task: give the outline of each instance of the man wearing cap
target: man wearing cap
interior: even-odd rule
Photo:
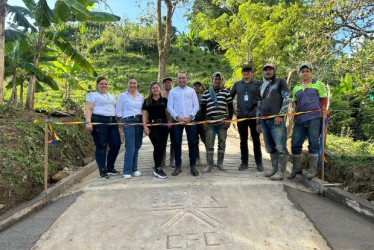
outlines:
[[[206,134],[202,124],[197,124],[196,127],[196,157],[198,162],[200,162],[199,143],[199,137],[204,144],[205,146],[206,140]],[[202,86],[201,82],[197,81],[193,83],[193,89],[194,89],[197,96],[198,97],[199,105],[201,105],[202,97]],[[195,118],[196,121],[202,121],[206,120],[202,117],[201,112],[201,110],[199,110],[196,115]]]
[[[293,170],[288,178],[294,178],[297,174],[301,173],[301,159],[302,147],[306,137],[308,138],[309,164],[309,169],[303,173],[307,178],[311,179],[316,175],[318,160],[319,139],[321,127],[321,116],[320,112],[311,112],[313,113],[302,114],[295,117],[295,121],[293,131],[291,142],[291,146],[293,158]],[[299,75],[302,82],[295,86],[292,94],[295,105],[296,112],[314,111],[315,110],[324,109],[327,103],[327,91],[324,83],[312,79],[312,66],[308,63],[302,63],[299,68]]]
[[[215,72],[212,76],[212,85],[203,93],[201,105],[201,109],[202,115],[207,121],[232,119],[233,113],[233,102],[229,91],[222,87],[223,75],[219,72]],[[201,171],[206,172],[211,171],[213,167],[214,143],[216,135],[218,135],[218,149],[217,166],[219,170],[226,171],[223,165],[223,163],[226,145],[227,131],[231,123],[227,122],[218,122],[220,123],[202,124],[207,131],[206,134],[206,146],[207,166]]]
[[[248,65],[244,65],[242,68],[242,72],[243,80],[236,82],[230,92],[233,99],[237,94],[237,118],[248,118],[256,116],[256,111],[258,100],[258,93],[261,83],[253,78],[253,71],[252,67]],[[253,145],[254,156],[257,168],[259,172],[263,171],[262,158],[261,145],[258,132],[256,129],[256,120],[250,119],[252,120],[245,120],[237,123],[240,136],[241,164],[239,168],[240,172],[241,171],[248,169],[248,126],[250,129]]]
[[[163,84],[164,88],[163,97],[168,98],[170,91],[173,87],[173,81],[171,77],[167,77],[163,79]],[[173,133],[171,127],[168,128],[168,133],[170,136],[170,166],[174,166],[174,143],[173,144],[174,138]],[[165,150],[163,154],[162,165],[162,166],[166,166],[165,162],[166,156],[166,147]],[[169,123],[172,123],[172,118],[169,112],[166,112],[167,118]]]
[[[287,136],[287,130],[285,124],[284,116],[279,116],[269,119],[257,120],[257,129],[259,133],[263,132],[264,139],[267,152],[270,153],[272,167],[272,171],[264,175],[269,177],[273,180],[283,180],[288,158],[288,151],[286,146]],[[276,70],[273,64],[268,63],[263,66],[263,81],[260,89],[257,110],[257,117],[264,116],[281,115],[287,113],[289,104],[289,90],[286,81],[281,78],[276,78]]]
[[[179,72],[177,78],[178,86],[172,89],[169,94],[167,107],[170,114],[173,119],[174,124],[178,122],[184,123],[189,123],[194,119],[196,114],[199,109],[199,105],[196,93],[192,88],[187,86],[187,74],[183,72]],[[196,130],[195,125],[188,125],[182,124],[180,125],[173,125],[172,128],[174,135],[175,168],[172,174],[174,176],[178,176],[181,172],[181,153],[183,130],[186,129],[188,143],[190,163],[191,174],[194,176],[198,176],[200,174],[196,168],[196,144],[195,140],[196,134]]]

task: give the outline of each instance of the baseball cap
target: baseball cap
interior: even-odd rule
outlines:
[[[218,76],[222,79],[223,78],[223,74],[219,72],[215,72],[214,74],[213,72],[212,79],[217,76]]]
[[[193,86],[198,85],[202,86],[201,82],[197,81],[193,83]]]
[[[242,68],[242,72],[245,71],[252,71],[253,67],[252,69],[252,66],[248,65],[243,65]]]
[[[312,66],[308,63],[305,62],[303,63],[299,66],[299,73],[302,69],[302,68],[306,67],[310,69],[312,72]]]
[[[263,70],[268,67],[274,69],[275,69],[275,66],[274,65],[270,63],[266,63],[263,67]]]
[[[172,78],[168,77],[164,78],[162,82],[164,83],[165,81],[170,80],[168,81],[173,81]]]

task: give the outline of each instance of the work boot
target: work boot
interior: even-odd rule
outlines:
[[[309,157],[309,169],[302,173],[309,179],[311,179],[316,176],[317,172],[318,158],[318,154],[310,154]]]
[[[271,153],[270,155],[272,166],[272,171],[270,172],[266,172],[264,176],[266,177],[270,177],[277,173],[278,169],[278,163],[279,155],[276,151],[275,153]]]
[[[283,180],[284,176],[284,172],[285,172],[288,160],[288,154],[286,154],[280,153],[278,157],[278,170],[276,174],[270,177],[273,180]]]
[[[292,158],[293,163],[292,172],[286,177],[289,179],[294,179],[297,174],[301,174],[302,173],[301,166],[301,155],[293,155]]]
[[[258,172],[263,172],[264,170],[264,168],[262,162],[260,163],[256,163],[256,168]]]
[[[243,171],[248,169],[248,163],[243,163],[243,161],[239,167],[239,171]]]
[[[224,156],[225,152],[224,151],[222,152],[218,152],[217,166],[219,170],[226,172],[226,170],[223,165]]]
[[[203,170],[202,168],[202,172],[210,172],[213,168],[214,164],[213,163],[213,154],[215,153],[211,152],[207,152],[206,154],[207,160],[207,165]]]

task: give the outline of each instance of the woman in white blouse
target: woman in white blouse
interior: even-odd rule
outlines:
[[[137,168],[138,156],[138,152],[142,144],[143,133],[142,120],[142,106],[144,99],[142,95],[137,91],[138,84],[135,77],[130,77],[128,81],[128,87],[126,92],[120,94],[118,98],[116,110],[116,115],[121,118],[123,123],[139,123],[139,125],[124,125],[123,128],[125,140],[125,152],[123,174],[124,179],[130,179],[131,175],[136,176],[140,176],[141,172]]]
[[[103,124],[97,125],[86,124],[86,129],[91,132],[96,147],[95,152],[95,157],[100,171],[99,177],[103,179],[108,179],[109,175],[119,175],[118,171],[113,168],[121,145],[120,137],[118,125],[107,125]],[[114,94],[108,94],[108,80],[104,77],[98,77],[96,83],[97,92],[92,92],[86,95],[85,116],[86,122],[91,123],[99,122],[100,123],[116,123],[116,98]],[[109,150],[107,154],[107,145],[109,145]]]

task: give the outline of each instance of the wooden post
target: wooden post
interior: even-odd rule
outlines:
[[[45,139],[44,156],[44,190],[46,190],[48,186],[48,124],[49,123],[45,122]]]
[[[322,172],[322,180],[324,183],[325,179],[325,175],[324,177],[325,173],[323,172],[325,172],[324,165],[324,156],[325,140],[326,142],[325,137],[325,132],[324,134],[325,129],[325,125],[326,113],[327,115],[326,111],[323,111],[322,129],[322,145],[321,156]]]

